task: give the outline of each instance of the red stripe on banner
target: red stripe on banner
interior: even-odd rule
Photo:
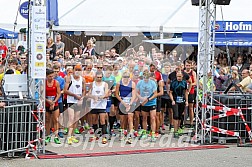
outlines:
[[[68,158],[72,158],[89,157],[96,157],[103,156],[122,155],[136,154],[153,153],[167,152],[182,151],[190,151],[194,150],[213,149],[218,149],[229,148],[229,147],[221,145],[208,145],[206,146],[202,145],[204,146],[186,147],[167,148],[154,149],[140,150],[121,151],[115,152],[100,152],[96,153],[78,154],[72,154],[54,155],[39,155],[38,158],[41,159],[55,159]]]

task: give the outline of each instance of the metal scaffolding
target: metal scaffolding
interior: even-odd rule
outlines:
[[[31,77],[31,63],[32,65],[31,56],[35,53],[31,53],[31,47],[32,21],[31,23],[32,17],[32,5],[31,5],[33,2],[33,6],[45,6],[46,4],[46,0],[30,0],[29,14],[28,29],[28,34],[29,32],[28,39],[28,52],[29,70],[28,74],[29,90],[28,90],[30,94],[29,95],[31,99],[35,99],[37,102],[37,113],[38,121],[40,122],[38,125],[40,130],[37,137],[39,139],[45,139],[45,131],[44,127],[45,123],[45,79],[35,79]],[[38,140],[38,145],[37,149],[38,153],[42,153],[45,154],[45,144],[44,140]]]
[[[216,10],[216,5],[212,2],[215,0],[199,0],[199,24],[198,45],[197,71],[197,97],[196,102],[197,106],[195,116],[196,114],[196,141],[202,144],[211,143],[211,131],[206,127],[211,127],[212,123],[212,120],[207,121],[206,118],[210,116],[211,118],[212,114],[211,109],[204,108],[200,106],[208,104],[212,105],[212,101],[207,95],[213,92],[213,76],[208,73],[213,71],[213,64],[215,48],[215,32]]]

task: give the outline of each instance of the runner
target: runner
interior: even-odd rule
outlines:
[[[108,93],[108,85],[107,83],[102,81],[103,74],[101,72],[97,72],[96,75],[95,81],[93,83],[90,91],[88,95],[89,98],[91,98],[91,111],[93,127],[94,131],[97,132],[96,130],[98,129],[98,117],[99,115],[100,123],[102,131],[103,138],[102,139],[102,144],[106,144],[107,143],[107,139],[105,135],[106,135],[107,131],[107,127],[105,119],[106,119],[106,109]],[[93,138],[95,139],[96,137],[94,136]]]
[[[116,121],[116,114],[113,109],[112,111],[111,109],[111,105],[112,93],[115,92],[116,80],[114,76],[112,75],[113,69],[110,65],[106,70],[102,80],[108,84],[109,94],[109,98],[108,96],[106,110],[108,114],[108,119],[107,119],[109,123],[109,131],[111,135],[111,136],[115,136],[114,130],[113,126],[115,121]]]
[[[180,62],[176,62],[175,65],[175,70],[171,73],[170,74],[168,77],[167,85],[171,83],[174,80],[176,80],[176,74],[179,72],[181,72],[183,76],[183,80],[187,81],[188,85],[188,89],[190,92],[192,85],[192,81],[189,75],[183,71],[182,70],[182,65],[181,67],[182,63]],[[184,117],[181,117],[179,132],[179,133],[183,133],[183,129],[184,129],[183,123]],[[184,115],[183,112],[182,115]]]
[[[188,106],[188,94],[187,83],[184,79],[183,81],[183,76],[182,72],[177,72],[176,75],[177,79],[173,80],[170,85],[170,91],[169,95],[172,102],[173,113],[174,125],[174,130],[175,130],[174,134],[174,138],[178,138],[178,137],[183,134],[179,132],[178,129],[182,115],[183,111],[184,113],[185,106]]]
[[[136,94],[135,93],[135,83],[131,80],[130,79],[130,74],[128,71],[124,71],[126,72],[123,72],[122,79],[118,84],[117,82],[115,94],[117,99],[120,101],[119,108],[119,112],[121,120],[121,126],[122,130],[120,138],[120,140],[124,140],[126,135],[127,135],[127,125],[129,129],[129,135],[127,139],[127,143],[131,144],[131,136],[132,138],[134,134],[133,124],[133,120],[135,105],[134,101],[135,101]]]
[[[46,99],[45,97],[46,105],[46,123],[45,121],[46,127],[46,136],[45,143],[49,143],[51,140],[50,132],[51,124],[51,119],[54,128],[54,132],[55,136],[54,141],[56,144],[61,144],[61,143],[58,137],[58,130],[59,126],[58,122],[59,114],[59,110],[58,101],[61,95],[60,86],[58,82],[54,79],[55,75],[53,70],[47,69],[46,72],[46,78],[47,76],[46,83]]]
[[[194,128],[193,124],[194,116],[194,112],[193,108],[194,110],[195,96],[195,91],[194,87],[197,85],[196,78],[196,72],[195,72],[191,69],[192,61],[188,60],[185,63],[185,68],[184,72],[186,72],[190,77],[192,81],[192,87],[189,93],[188,98],[188,107],[190,122],[190,128]]]
[[[60,119],[62,120],[58,121],[62,123],[63,121],[63,114],[64,110],[63,105],[63,93],[65,82],[65,81],[60,75],[59,77],[60,70],[60,66],[56,65],[54,65],[53,68],[53,70],[55,74],[55,80],[57,80],[60,86],[61,94],[61,95],[58,101],[59,110],[60,114]],[[61,138],[65,137],[63,135],[63,131],[62,127],[63,129],[62,125],[59,124],[59,132],[58,134],[60,138]]]
[[[79,64],[78,64],[74,67],[74,71],[73,75],[67,76],[64,90],[64,93],[67,94],[68,112],[69,119],[68,124],[69,129],[68,132],[67,143],[70,144],[79,142],[73,135],[73,129],[76,129],[78,126],[78,122],[80,118],[80,112],[82,109],[82,104],[85,93],[85,84],[84,80],[81,76],[82,72],[82,66]]]
[[[160,123],[162,127],[162,130],[165,130],[164,123],[164,112],[168,110],[169,120],[170,124],[169,128],[172,133],[174,132],[173,119],[173,114],[171,102],[170,98],[168,92],[169,94],[169,83],[167,87],[167,83],[168,77],[171,72],[171,65],[170,63],[166,63],[162,66],[164,66],[164,73],[162,73],[162,77],[164,82],[164,93],[162,97],[161,98],[161,108],[160,119]]]
[[[151,80],[150,79],[150,72],[147,70],[145,70],[143,74],[143,80],[139,81],[137,85],[137,96],[139,99],[141,103],[142,107],[141,106],[143,121],[143,133],[142,133],[140,138],[143,139],[147,138],[147,133],[146,135],[147,127],[147,117],[150,116],[151,128],[152,132],[151,137],[151,141],[156,141],[155,135],[156,125],[156,107],[157,99],[156,101],[157,93],[157,86],[155,82]]]

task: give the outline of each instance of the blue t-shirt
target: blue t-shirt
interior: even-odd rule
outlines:
[[[64,88],[65,82],[65,80],[61,77],[59,76],[54,79],[57,80],[59,83],[61,92]],[[62,103],[63,101],[62,100],[62,96],[61,96],[58,101],[58,103]]]
[[[108,85],[108,89],[111,89],[112,91],[113,86],[116,86],[116,80],[114,76],[112,75],[109,77],[105,77],[105,75],[102,79],[102,81],[106,82]]]
[[[153,80],[149,80],[148,82],[143,81],[145,80],[140,80],[137,84],[137,91],[140,91],[140,96],[143,97],[148,97],[148,98],[152,96],[155,91],[157,91],[157,85]],[[145,106],[153,106],[157,104],[156,98],[152,100],[151,100],[144,105]]]

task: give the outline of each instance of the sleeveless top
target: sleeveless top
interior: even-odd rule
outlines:
[[[191,73],[187,73],[191,79],[193,84],[194,81],[193,72],[193,71],[192,69],[190,72]],[[195,93],[194,86],[192,86],[190,92],[190,94],[194,94]],[[185,70],[185,72],[186,72],[186,71]],[[188,83],[188,82],[187,81],[187,83]]]
[[[96,96],[104,96],[105,94],[105,82],[101,82],[103,83],[99,86],[96,85],[96,82],[94,82],[92,86],[92,90],[91,95]],[[107,104],[107,99],[99,99],[96,101],[93,99],[91,99],[91,109],[104,109],[105,111]]]
[[[57,86],[55,78],[53,81],[53,84],[50,88],[48,85],[46,80],[46,99],[53,101],[56,97],[57,95]],[[46,103],[46,107],[50,107],[50,104]],[[58,100],[55,104],[55,106],[58,106]]]
[[[71,82],[68,90],[73,93],[79,96],[82,96],[83,91],[82,84],[83,80],[81,76],[78,81],[74,79],[73,75],[71,75]],[[78,99],[77,99],[72,96],[67,95],[67,103],[77,103],[78,101]]]
[[[84,78],[86,83],[91,83],[95,80],[94,79],[93,71],[92,71],[88,74],[84,74],[83,77]]]
[[[123,101],[127,104],[129,104],[131,100],[132,96],[132,80],[130,80],[129,84],[125,86],[126,85],[123,85],[122,81],[120,81],[120,85],[119,89],[120,95]]]
[[[164,88],[163,86],[164,93],[161,97],[164,99],[170,99],[169,95],[168,94],[167,87],[166,86],[168,78],[169,75],[165,74],[162,74],[162,76],[164,83]]]

